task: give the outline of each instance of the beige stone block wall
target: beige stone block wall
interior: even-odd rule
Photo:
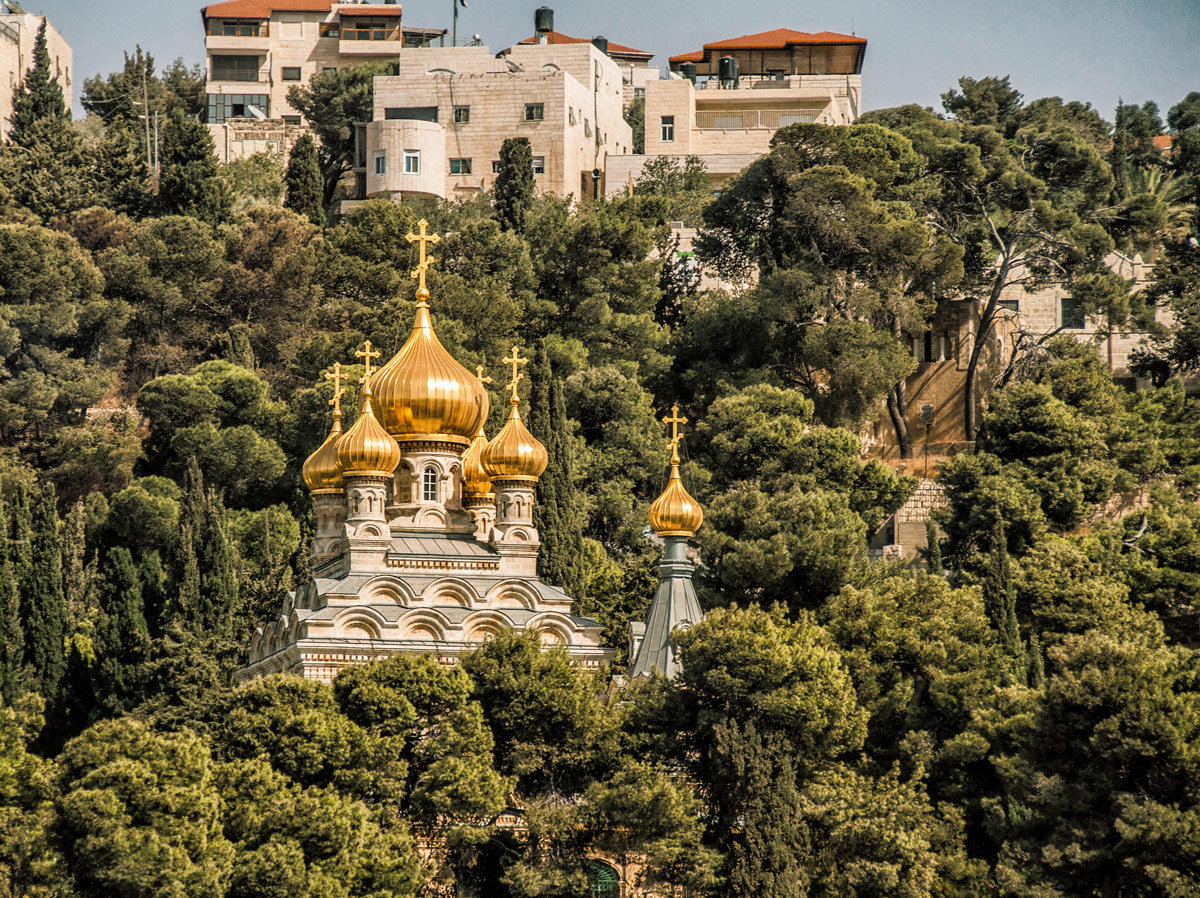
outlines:
[[[443,196],[447,175],[446,152],[446,130],[441,124],[423,121],[406,120],[402,121],[373,121],[368,125],[367,196],[418,194],[432,196]],[[404,160],[406,150],[419,152],[419,172],[406,173]],[[375,174],[375,155],[383,152],[386,165],[385,174]]]
[[[650,155],[689,155],[695,152],[691,143],[695,127],[695,90],[689,80],[672,78],[647,83],[645,119],[645,154]],[[662,141],[662,120],[664,116],[674,116],[674,142]]]

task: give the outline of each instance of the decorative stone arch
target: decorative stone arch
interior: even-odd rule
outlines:
[[[369,581],[361,588],[360,595],[364,601],[390,603],[404,607],[409,605],[414,601],[415,596],[410,586],[404,581],[392,576],[380,576]]]
[[[485,642],[513,628],[511,620],[499,612],[484,609],[477,611],[464,620],[462,628],[465,638],[468,642]]]
[[[452,604],[467,608],[476,608],[479,604],[479,596],[477,592],[470,584],[463,580],[455,578],[442,578],[428,585],[420,596],[423,605]]]
[[[393,474],[393,488],[392,497],[394,502],[401,504],[416,502],[416,489],[417,479],[415,470],[410,459],[403,457]]]
[[[400,621],[405,638],[415,639],[444,641],[446,637],[446,632],[451,623],[441,614],[435,610],[421,608],[407,612]]]
[[[504,532],[504,538],[505,542],[533,543],[537,541],[533,529],[521,526],[516,527],[509,527]],[[511,506],[509,510],[511,513]]]
[[[357,526],[355,530],[355,535],[359,537],[378,539],[385,538],[390,536],[390,531],[386,524],[374,521],[370,521]]]
[[[588,894],[597,898],[621,898],[621,876],[615,866],[607,860],[592,856],[588,860]]]
[[[333,619],[333,623],[341,635],[350,638],[358,638],[379,639],[383,629],[387,624],[387,620],[374,609],[368,606],[353,606],[340,611]]]
[[[526,582],[521,580],[506,580],[493,586],[488,592],[485,598],[485,603],[489,606],[496,606],[503,607],[506,603],[511,607],[514,602],[519,607],[531,610],[537,610],[541,600],[540,594]]]
[[[556,645],[569,646],[573,643],[576,630],[565,616],[554,612],[547,612],[531,618],[526,625],[526,629],[537,633],[543,645]]]
[[[449,525],[450,521],[449,515],[441,505],[426,504],[421,507],[412,518],[415,525],[432,529],[442,529]]]
[[[463,495],[463,479],[462,475],[461,464],[457,463],[452,463],[449,467],[449,495],[446,502],[447,505],[453,507],[461,507]]]

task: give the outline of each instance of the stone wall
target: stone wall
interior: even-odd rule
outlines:
[[[215,144],[217,159],[222,162],[228,162],[259,153],[269,153],[286,159],[297,140],[309,131],[303,126],[289,123],[276,119],[265,120],[247,119],[238,119],[222,124],[211,124],[207,126]]]

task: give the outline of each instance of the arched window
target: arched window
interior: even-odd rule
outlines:
[[[590,882],[590,895],[594,898],[618,898],[620,891],[619,879],[614,868],[602,861],[592,860],[589,866]]]
[[[426,467],[422,476],[422,499],[426,502],[436,502],[438,499],[438,473],[436,468],[431,465]]]

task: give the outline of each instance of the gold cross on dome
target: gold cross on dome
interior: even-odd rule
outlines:
[[[683,438],[679,430],[680,426],[688,422],[687,418],[679,415],[679,408],[678,404],[673,404],[672,409],[672,415],[663,418],[662,422],[671,426],[672,435],[669,442],[673,455],[677,455],[679,441]]]
[[[342,384],[344,376],[342,372],[340,362],[335,362],[332,373],[327,372],[324,376],[327,380],[332,380],[334,384],[334,391],[333,396],[329,403],[334,409],[333,415],[340,418],[342,413],[340,403],[342,397],[346,392]]]
[[[519,401],[518,396],[518,387],[519,381],[525,376],[519,372],[519,367],[528,364],[528,359],[520,358],[518,346],[512,346],[512,356],[504,358],[505,363],[511,365],[513,370],[513,378],[509,385],[511,392],[511,402],[515,403]]]
[[[367,385],[372,373],[372,360],[379,357],[382,353],[372,349],[371,340],[366,340],[364,350],[356,350],[355,356],[364,359],[364,374],[360,381],[363,385]]]
[[[493,383],[493,379],[484,375],[485,366],[478,364],[476,372],[477,379],[484,384],[488,384]]]
[[[418,223],[419,231],[416,235],[410,231],[405,238],[409,243],[419,242],[419,262],[416,269],[411,272],[411,277],[419,280],[418,293],[422,294],[422,298],[428,296],[428,289],[426,285],[426,272],[434,260],[426,254],[428,244],[437,244],[441,242],[440,236],[427,234],[427,221],[422,218]]]

